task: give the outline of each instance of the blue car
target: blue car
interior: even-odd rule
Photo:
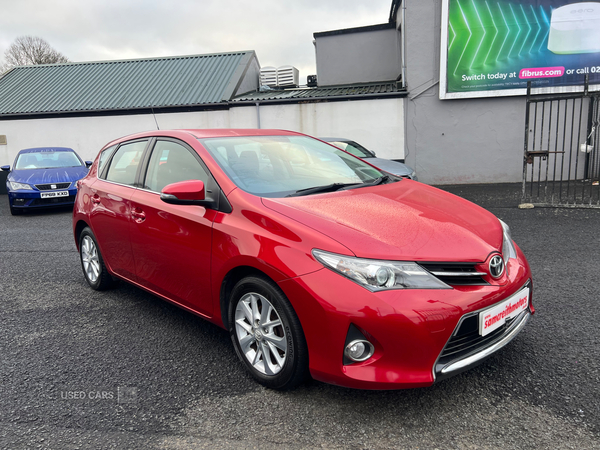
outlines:
[[[84,162],[73,149],[61,147],[42,147],[21,150],[16,157],[13,169],[10,171],[10,166],[1,166],[1,170],[10,172],[7,178],[7,189],[11,215],[17,215],[31,209],[69,205],[73,205],[77,191],[76,181],[87,175],[91,161]]]

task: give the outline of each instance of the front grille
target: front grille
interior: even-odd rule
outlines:
[[[488,284],[483,277],[486,273],[480,272],[476,269],[475,264],[469,263],[451,263],[438,262],[434,263],[418,263],[423,267],[443,282],[449,285],[486,285]]]
[[[445,374],[441,371],[447,366],[462,360],[483,351],[501,341],[512,332],[514,327],[521,323],[524,315],[530,314],[528,309],[514,318],[508,319],[502,326],[485,336],[480,335],[478,329],[478,321],[479,315],[475,314],[467,317],[462,320],[459,326],[442,351],[435,366],[436,379],[441,380],[453,374]]]
[[[489,344],[495,341],[497,337],[503,335],[513,322],[515,318],[508,319],[502,326],[485,336],[479,335],[479,315],[474,315],[464,319],[456,332],[446,345],[439,358],[439,363],[443,364],[466,356],[474,351],[485,347]]]
[[[531,314],[531,310],[529,307],[515,317],[506,319],[506,322],[485,336],[481,336],[479,332],[479,316],[490,308],[484,309],[466,314],[459,321],[452,335],[442,350],[434,367],[434,373],[437,381],[461,372],[484,360],[507,344],[520,332],[527,322]],[[529,303],[531,299],[531,279],[518,291],[519,296],[525,289],[529,288]]]
[[[38,184],[34,186],[38,189],[38,190],[43,191],[59,189],[65,189],[69,188],[71,184],[70,182],[65,182],[67,183],[44,184]]]

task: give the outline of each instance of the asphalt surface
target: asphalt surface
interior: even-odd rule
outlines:
[[[0,196],[0,449],[93,449],[292,448],[527,449],[600,449],[600,294],[598,261],[600,254],[600,210],[550,209],[518,209],[518,185],[444,187],[489,209],[511,226],[513,236],[529,259],[534,275],[533,301],[537,312],[521,334],[508,346],[479,367],[426,389],[384,392],[350,390],[312,381],[292,392],[282,393],[263,389],[244,373],[225,331],[125,283],[106,293],[94,292],[85,284],[71,232],[71,211],[61,210],[11,217],[5,196]]]

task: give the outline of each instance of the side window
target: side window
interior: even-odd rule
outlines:
[[[136,173],[142,157],[143,152],[148,141],[138,141],[132,143],[121,145],[114,155],[111,161],[106,178],[105,180],[128,185],[134,185]]]
[[[115,150],[116,146],[112,146],[102,151],[99,158],[97,173],[98,173],[101,178],[102,176],[103,170],[108,160],[108,158],[112,153]]]
[[[150,159],[144,184],[144,188],[156,192],[161,192],[166,185],[177,182],[191,180],[200,180],[206,183],[208,179],[208,174],[194,155],[185,147],[175,142],[158,140],[155,146]]]

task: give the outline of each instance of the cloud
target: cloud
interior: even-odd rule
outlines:
[[[387,22],[392,0],[299,0],[292,2],[273,0],[227,2],[222,0],[183,0],[173,1],[143,0],[55,0],[51,2],[35,0],[22,0],[5,4],[0,19],[0,56],[17,36],[32,35],[44,38],[57,50],[73,61],[91,61],[209,53],[245,50],[256,50],[261,66],[293,65],[301,69],[301,81],[307,75],[315,72],[313,37],[314,32],[369,25]]]

